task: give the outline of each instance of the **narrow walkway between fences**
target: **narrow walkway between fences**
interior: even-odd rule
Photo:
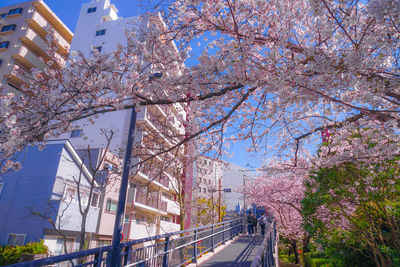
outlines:
[[[259,234],[252,237],[243,234],[247,224],[242,219],[238,219],[200,227],[145,238],[122,243],[117,247],[118,263],[112,265],[111,260],[113,246],[107,246],[40,259],[28,262],[20,262],[9,267],[35,267],[44,266],[75,267],[179,267],[198,263],[197,266],[214,267],[244,266],[259,267],[275,267],[274,254],[274,248],[276,244],[276,235],[275,224],[267,226],[265,239]],[[202,256],[213,256],[202,263]]]
[[[198,266],[205,267],[226,267],[230,266],[235,267],[244,267],[250,266],[256,255],[263,241],[263,237],[259,234],[252,237],[245,235],[241,236],[225,247],[217,253],[212,257]]]

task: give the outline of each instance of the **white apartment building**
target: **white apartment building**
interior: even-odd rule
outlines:
[[[124,240],[131,240],[179,230],[180,210],[176,201],[177,197],[176,182],[182,177],[177,177],[172,166],[159,171],[156,167],[162,164],[160,157],[156,157],[152,163],[141,164],[139,169],[133,169],[128,192],[125,218],[123,228]],[[93,0],[82,5],[71,46],[71,51],[80,51],[89,58],[94,49],[103,52],[113,52],[119,44],[126,45],[125,30],[140,27],[145,30],[148,26],[149,20],[139,21],[138,17],[121,18],[117,16],[118,9],[108,0]],[[101,134],[101,130],[114,130],[114,136],[111,142],[111,152],[122,158],[125,147],[130,118],[132,114],[130,110],[123,110],[101,115],[94,119],[94,125],[86,120],[77,122],[73,131],[59,137],[69,139],[72,144],[79,149],[84,147],[99,148],[105,147],[106,139]],[[151,106],[142,108],[137,112],[136,135],[136,145],[140,145],[148,150],[165,147],[173,145],[159,130],[166,126],[178,135],[184,136],[186,128],[176,119],[177,115],[186,116],[184,108],[180,105],[172,105],[170,106]],[[108,214],[115,214],[118,195],[114,194],[105,199]],[[112,230],[109,235],[102,234],[102,241],[111,240]],[[149,132],[153,134],[152,147],[148,147]],[[162,23],[162,18],[155,15],[152,19]],[[132,161],[139,162],[143,159],[139,157]],[[113,223],[108,215],[108,219],[111,228]]]

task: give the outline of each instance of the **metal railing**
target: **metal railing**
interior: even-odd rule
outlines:
[[[120,246],[120,264],[117,266],[136,266],[140,267],[155,266],[183,266],[191,262],[195,263],[200,256],[205,253],[210,251],[214,251],[215,247],[238,235],[243,232],[245,228],[242,219],[234,220],[196,228],[144,238],[123,243]],[[78,267],[90,266],[97,267],[110,267],[111,253],[113,249],[111,245],[103,247],[96,248],[42,259],[10,265],[8,267],[32,267],[49,265],[67,267],[71,266]]]
[[[262,244],[255,257],[251,265],[251,267],[258,267],[260,266],[265,267],[269,267],[276,266],[274,256],[274,251],[276,243],[276,223],[274,222],[271,224],[267,224],[268,229],[265,234]]]

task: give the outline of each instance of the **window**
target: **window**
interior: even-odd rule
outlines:
[[[64,200],[70,202],[77,202],[77,190],[76,188],[71,186],[67,186],[65,190],[64,196]]]
[[[206,193],[206,188],[203,188],[203,193]]]
[[[201,187],[198,188],[198,189],[201,194]]]
[[[96,12],[97,7],[91,7],[93,8],[88,8],[87,13],[91,13]]]
[[[1,15],[0,13],[0,18],[5,19],[7,17],[7,13],[2,13]]]
[[[101,29],[103,30],[97,30],[96,32],[96,36],[98,36],[105,35],[106,31],[106,29]]]
[[[143,216],[135,215],[136,223],[137,224],[139,224],[144,221],[144,217]]]
[[[163,221],[170,222],[171,220],[171,218],[166,216],[160,216],[160,220]]]
[[[91,206],[94,207],[98,207],[99,203],[99,195],[95,193],[93,193],[92,197]]]
[[[2,191],[4,187],[4,183],[0,183],[0,194],[1,196]]]
[[[117,201],[116,201],[109,199],[108,198],[106,205],[106,211],[111,213],[115,213],[117,209]]]
[[[0,42],[0,48],[8,48],[9,44],[9,41],[2,41],[4,42]]]
[[[70,137],[72,138],[81,137],[82,135],[83,130],[81,129],[76,129],[78,130],[73,130],[71,133]]]
[[[21,8],[15,8],[17,9],[13,9],[8,12],[8,15],[19,14],[21,14],[23,9]]]
[[[129,223],[130,219],[130,215],[129,214],[125,214],[124,221],[125,223]]]
[[[101,52],[102,50],[102,46],[98,46],[93,48],[96,52],[97,49],[97,52]]]
[[[18,234],[10,233],[8,236],[8,238],[7,245],[12,246],[20,245],[24,245],[25,240],[26,236],[25,234]]]
[[[2,58],[1,60],[0,58],[0,68],[3,62]]]
[[[14,31],[16,27],[16,24],[10,24],[12,25],[7,25],[2,27],[1,32]]]

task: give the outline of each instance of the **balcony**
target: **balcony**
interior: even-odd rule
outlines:
[[[138,192],[136,188],[129,188],[128,193],[127,202],[127,206],[131,206],[133,198],[134,199],[136,200],[133,202],[135,207],[141,208],[147,211],[153,212],[156,213],[161,213],[159,212],[166,214],[167,210],[167,206],[168,206],[166,201],[163,201],[154,196],[150,194],[146,194]]]
[[[37,68],[43,70],[46,66],[42,60],[27,48],[23,45],[22,45],[17,55],[13,55],[13,59],[14,58],[23,65],[26,69]]]
[[[39,13],[38,12],[34,12],[32,19],[27,20],[29,26],[39,34],[42,38],[46,38],[49,32],[50,27],[51,28],[55,30],[54,31],[55,39],[57,40],[59,48],[65,53],[66,53],[68,48],[69,48],[70,44],[59,32],[60,28],[56,28],[46,19]],[[71,41],[72,39],[72,34],[71,36]]]
[[[167,210],[167,202],[159,200],[157,200],[157,198],[150,196],[146,194],[139,194],[141,193],[137,194],[136,193],[135,204],[137,203],[142,204],[155,209],[156,210],[160,210],[164,212],[168,211]]]
[[[177,202],[172,200],[168,200],[167,208],[167,212],[173,214],[178,215],[180,214],[180,210],[179,206]]]
[[[32,29],[28,28],[28,29],[25,36],[20,37],[20,39],[24,44],[24,45],[28,47],[32,50],[34,51],[41,56],[44,57],[47,55],[45,51],[46,50],[48,46],[45,40],[39,35],[34,31]]]
[[[12,72],[9,74],[5,75],[6,78],[14,84],[18,86],[19,88],[23,83],[28,84],[29,84],[29,81],[33,78],[31,74],[26,70],[24,68],[17,65],[14,65]]]
[[[172,136],[179,135],[183,136],[185,133],[185,129],[172,112],[164,108],[167,113],[167,117],[164,117],[161,112],[154,112],[155,107],[151,108],[147,108],[138,113],[137,122],[147,122],[148,126],[153,130],[157,131],[168,143],[172,147],[171,142],[173,142],[172,138],[166,138],[166,136]],[[167,125],[166,121],[170,121]]]
[[[143,176],[144,175],[147,180],[150,181],[155,182],[167,188],[165,189],[168,189],[169,185],[169,179],[167,175],[162,171],[161,174],[159,171],[155,172],[153,171],[154,167],[152,168],[151,169],[151,165],[147,163],[144,163],[139,170],[139,174]]]

